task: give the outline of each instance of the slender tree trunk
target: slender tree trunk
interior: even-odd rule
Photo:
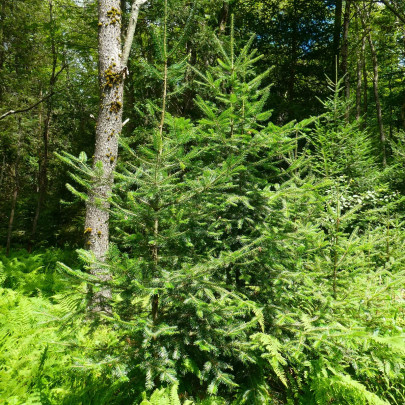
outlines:
[[[18,194],[19,187],[18,180],[18,170],[16,169],[17,161],[16,163],[12,170],[12,175],[14,178],[14,183],[15,181],[12,198],[12,203],[9,220],[8,227],[7,239],[6,250],[6,255],[8,256],[10,251],[11,239],[14,221],[16,205]]]
[[[5,17],[5,0],[1,0],[0,3],[0,69],[4,68],[3,67],[4,59],[4,34],[3,30]]]
[[[43,117],[43,106],[42,102],[39,106],[38,119],[38,133],[40,134],[42,133]],[[40,99],[44,98],[43,97],[43,94],[42,87],[41,85],[39,96],[40,94]]]
[[[40,161],[39,168],[38,183],[38,198],[37,205],[33,221],[31,239],[31,244],[33,243],[37,230],[38,221],[46,196],[48,184],[48,172],[49,150],[49,143],[50,127],[52,112],[52,102],[50,101],[47,107],[47,111],[42,132],[43,149],[42,153],[42,157]]]
[[[289,67],[289,76],[287,84],[287,96],[288,106],[291,107],[295,96],[295,90],[296,76],[298,53],[298,29],[297,2],[294,0],[293,5],[293,17],[292,21],[293,27],[292,26],[291,49],[291,55]],[[289,116],[289,120],[293,118],[293,112],[290,107],[288,112]]]
[[[401,117],[401,123],[397,125],[398,132],[401,129],[405,130],[405,101],[402,103],[400,115]]]
[[[0,187],[1,187],[3,182],[5,170],[6,168],[6,158],[5,154],[3,154],[2,163],[1,171],[0,176]]]
[[[350,97],[350,80],[348,68],[348,62],[349,40],[348,42],[349,28],[350,16],[351,0],[347,0],[346,2],[344,16],[343,32],[342,55],[342,73],[344,76],[344,82],[345,98],[347,102]],[[349,105],[347,104],[345,115],[346,121],[350,120],[349,119]]]
[[[391,140],[393,136],[393,106],[391,102],[390,104],[389,111],[390,109],[389,118],[389,136]],[[392,76],[393,74],[392,67],[390,67],[389,87],[389,91],[390,99],[392,98]]]
[[[363,36],[362,40],[361,47],[362,48],[357,50],[357,62],[356,71],[357,75],[356,90],[356,120],[359,121],[362,113],[361,106],[361,101],[362,79],[362,67],[363,61],[362,56],[363,50],[363,46],[365,46],[365,39]]]
[[[372,38],[370,31],[367,36],[371,52],[373,68],[373,85],[375,100],[377,118],[382,152],[383,166],[386,166],[386,141],[383,124],[382,113],[381,105],[379,95],[379,85],[378,66],[378,62],[377,55],[374,44]]]
[[[373,41],[369,21],[368,22],[371,10],[372,3],[370,3],[370,9],[367,16],[367,23],[364,13],[360,13],[361,18],[364,32],[367,38],[369,44],[372,62],[373,70],[373,86],[375,101],[376,111],[378,126],[382,157],[382,161],[384,168],[386,165],[386,140],[384,130],[381,105],[379,94],[379,87],[378,62],[377,53]],[[364,1],[362,5],[365,5]]]
[[[3,26],[4,28],[5,10],[5,0],[1,0],[0,9],[0,72],[4,71],[3,70],[4,61],[5,57],[4,40],[4,31]],[[2,99],[3,91],[3,89],[1,85],[0,87],[0,100]]]
[[[340,54],[340,37],[341,33],[342,13],[342,0],[335,0],[335,11],[334,24],[333,45],[332,66],[331,73],[334,78],[339,61],[337,59]]]
[[[362,42],[362,47],[361,52],[362,62],[363,84],[363,114],[367,116],[368,108],[368,75],[366,63],[366,39],[367,38],[363,37]]]
[[[156,187],[158,183],[158,171],[161,163],[161,159],[163,151],[163,131],[166,113],[168,74],[167,40],[167,0],[164,1],[164,30],[163,47],[164,67],[163,86],[162,103],[161,118],[159,128],[159,135],[160,139],[159,144],[160,145],[156,155],[155,180]],[[159,204],[159,198],[156,203],[155,210],[154,233],[155,243],[152,248],[152,254],[154,262],[155,271],[155,275],[157,277],[159,256],[158,245],[157,241],[159,234],[159,213],[160,209]],[[155,293],[152,299],[152,318],[155,323],[158,317],[159,303],[159,295]]]
[[[227,2],[223,2],[223,5],[221,11],[219,29],[219,34],[223,34],[225,31],[229,15],[229,2],[225,1]]]
[[[361,93],[362,79],[361,64],[360,55],[358,55],[357,66],[357,72],[356,93],[356,121],[360,120],[361,114]]]
[[[135,75],[131,68],[131,63],[129,63],[128,86],[126,92],[124,87],[125,108],[123,111],[125,115],[128,112],[131,116],[130,112],[134,111],[136,105],[135,90],[136,85],[135,82]],[[131,118],[129,122],[128,122],[126,130],[128,134],[132,134],[136,128],[136,124],[135,120]]]
[[[152,255],[154,263],[154,277],[157,277],[159,257],[158,244],[157,239],[159,235],[159,209],[160,208],[156,207],[154,225],[154,232],[155,242],[152,248]],[[152,298],[151,309],[151,313],[153,322],[156,323],[158,318],[159,306],[159,294],[154,294]],[[157,165],[159,164],[160,156],[160,150],[157,157]],[[157,205],[160,203],[157,201]]]
[[[127,35],[123,51],[121,45],[121,0],[99,0],[98,5],[99,30],[98,39],[98,51],[100,103],[96,129],[95,148],[93,166],[100,171],[100,175],[93,179],[93,187],[90,193],[86,208],[85,231],[87,241],[86,245],[94,255],[97,262],[101,263],[106,260],[109,242],[109,212],[110,204],[108,200],[111,194],[113,183],[113,176],[118,154],[118,139],[122,130],[122,114],[124,81],[127,70],[127,64],[140,7],[147,0],[136,0],[133,5],[129,22]],[[109,287],[104,286],[93,295],[92,307],[96,311],[109,309],[106,302],[112,296]],[[91,273],[99,278],[101,282],[108,282],[111,278],[111,274],[101,265],[96,263],[92,266]]]
[[[360,63],[362,71],[363,81],[363,104],[362,113],[365,118],[367,117],[368,107],[368,76],[366,62],[366,48],[367,26],[365,20],[365,5],[364,1],[361,8],[355,1],[354,5],[356,9],[357,16],[360,20],[362,28],[361,46],[360,55]],[[364,119],[362,123],[362,128],[365,129],[366,127],[366,120]]]
[[[338,264],[338,252],[340,224],[341,208],[340,210],[339,198],[337,201],[336,219],[335,226],[335,234],[333,237],[333,295],[334,299],[337,299],[337,286]]]
[[[46,107],[46,114],[44,122],[44,126],[42,132],[43,149],[39,164],[38,191],[38,198],[36,210],[33,220],[31,240],[29,247],[29,251],[31,250],[37,230],[38,221],[40,213],[45,201],[48,185],[48,173],[49,151],[49,141],[51,120],[53,111],[53,98],[51,97],[47,100]],[[49,93],[53,94],[57,76],[56,70],[57,64],[57,56],[54,31],[53,4],[52,0],[49,0],[49,12],[50,32],[51,44],[52,64],[52,68],[49,86]]]
[[[6,254],[8,257],[10,250],[11,242],[16,208],[17,199],[19,190],[19,173],[18,168],[20,157],[21,130],[21,117],[18,121],[19,123],[18,128],[19,132],[17,144],[16,155],[16,159],[14,164],[11,169],[11,173],[14,180],[14,187],[12,197],[12,202],[9,219],[7,236],[6,249]]]
[[[180,113],[185,116],[190,115],[190,110],[193,106],[193,100],[195,95],[191,88],[187,87],[184,95],[183,100],[182,108]],[[186,48],[187,52],[190,56],[189,64],[192,66],[195,66],[197,61],[197,53],[195,47],[193,47],[191,42],[187,41],[186,44]],[[188,83],[192,82],[194,77],[194,73],[192,69],[188,69],[185,76],[185,82]]]

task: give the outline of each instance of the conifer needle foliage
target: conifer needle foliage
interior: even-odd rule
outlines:
[[[62,340],[77,357],[67,359],[65,368],[79,370],[80,378],[70,377],[76,391],[60,395],[68,403],[148,404],[336,404],[358,405],[403,404],[405,400],[403,287],[405,280],[403,247],[404,237],[403,201],[392,178],[393,168],[380,168],[369,133],[362,129],[361,121],[351,122],[346,118],[347,102],[341,99],[341,82],[329,84],[332,95],[323,102],[325,110],[322,116],[278,126],[271,122],[271,111],[265,110],[271,87],[263,85],[270,71],[257,75],[255,65],[261,58],[253,48],[255,36],[239,49],[232,23],[229,39],[214,38],[218,54],[216,64],[203,71],[187,64],[188,59],[180,50],[185,37],[169,38],[167,1],[164,18],[153,30],[156,57],[152,66],[144,59],[144,74],[161,89],[161,97],[148,100],[136,109],[146,124],[120,140],[121,152],[111,200],[112,238],[108,261],[101,264],[113,277],[105,282],[112,293],[109,309],[103,312],[85,311],[86,295],[105,286],[87,272],[95,262],[90,251],[78,250],[84,268],[77,270],[60,262],[61,273],[76,280],[73,291],[61,291],[54,299],[60,304],[53,320],[65,329]],[[70,190],[82,200],[102,168],[90,169],[85,153],[76,158],[64,153],[60,158],[71,166],[77,186]],[[201,90],[194,101],[200,116],[192,119],[179,114],[172,97],[182,93],[184,75],[192,69]],[[37,353],[39,375],[44,375],[50,350],[47,345]],[[2,336],[7,340],[18,328],[12,324]],[[2,281],[13,280],[2,271]],[[70,383],[68,378],[61,383],[65,388]],[[66,330],[76,337],[69,339]]]

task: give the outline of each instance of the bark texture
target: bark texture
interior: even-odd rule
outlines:
[[[109,240],[109,204],[108,199],[111,192],[113,181],[113,174],[116,164],[118,149],[118,137],[121,133],[122,125],[123,79],[124,72],[121,63],[121,7],[120,0],[100,0],[98,9],[99,17],[99,37],[98,41],[99,59],[99,73],[100,103],[96,129],[94,160],[94,169],[99,168],[99,175],[93,179],[94,184],[90,194],[86,209],[85,231],[87,247],[92,251],[98,261],[103,262],[107,253]],[[102,281],[110,280],[110,274],[104,270],[102,266],[94,265],[91,272]],[[95,296],[96,306],[100,306],[102,299],[110,296],[109,289],[102,289],[100,293]]]
[[[350,80],[348,67],[349,41],[349,26],[350,18],[351,0],[347,0],[346,2],[344,16],[343,32],[342,53],[342,73],[344,76],[344,84],[345,98],[347,102],[350,97]],[[345,117],[346,121],[350,120],[349,119],[349,107],[348,104],[346,108]]]
[[[98,37],[100,105],[96,127],[96,135],[93,165],[96,175],[93,180],[93,187],[90,193],[86,208],[85,231],[87,248],[92,251],[98,263],[93,265],[91,273],[99,278],[102,283],[111,279],[111,275],[102,265],[106,258],[109,242],[109,200],[113,184],[113,179],[118,153],[118,139],[122,130],[122,116],[124,81],[127,71],[127,62],[134,34],[140,6],[147,0],[138,0],[134,3],[128,27],[128,32],[123,52],[121,42],[121,0],[99,0],[98,6],[99,24],[99,33]],[[95,310],[102,310],[107,308],[106,301],[111,295],[109,287],[103,287],[100,291],[94,294],[92,304]]]

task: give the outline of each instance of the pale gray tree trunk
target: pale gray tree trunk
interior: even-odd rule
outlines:
[[[101,263],[105,261],[109,243],[109,211],[110,205],[108,200],[111,194],[113,183],[113,176],[118,154],[118,141],[122,128],[122,114],[124,81],[127,70],[127,63],[134,34],[140,6],[147,0],[136,0],[133,5],[127,35],[123,50],[121,42],[121,0],[99,0],[98,6],[99,24],[98,46],[99,58],[99,73],[100,103],[96,129],[95,149],[93,164],[94,168],[101,168],[101,174],[93,179],[93,187],[90,193],[86,208],[85,231],[87,248],[93,253],[97,262]],[[107,307],[106,301],[112,296],[109,287],[102,287],[94,296],[92,305],[95,310],[101,310]],[[95,263],[90,272],[99,278],[102,283],[111,280],[111,275],[102,265]]]
[[[338,68],[339,63],[338,58],[340,53],[339,48],[340,50],[341,27],[342,19],[342,0],[337,0],[334,2],[335,8],[334,24],[333,45],[333,50],[332,77],[334,76]]]
[[[344,16],[343,32],[342,53],[342,73],[344,76],[344,82],[345,98],[347,102],[350,97],[350,80],[348,66],[349,42],[349,28],[350,16],[351,0],[347,0],[346,2]],[[346,121],[349,121],[349,103],[346,107],[345,117]]]

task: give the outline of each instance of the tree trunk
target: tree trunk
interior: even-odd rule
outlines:
[[[6,13],[5,10],[5,0],[2,0],[0,6],[0,72],[2,72],[5,58],[4,39],[4,22]],[[3,93],[3,88],[4,87],[0,86],[0,100],[2,99]]]
[[[0,176],[0,187],[1,187],[3,182],[4,176],[6,165],[6,158],[5,154],[3,154],[2,163],[1,171]]]
[[[344,76],[344,82],[345,100],[348,101],[350,97],[350,81],[348,67],[348,52],[349,44],[348,40],[349,28],[350,16],[351,0],[347,0],[346,2],[344,16],[343,32],[342,53],[342,73]],[[347,122],[349,119],[349,105],[347,104],[346,108],[345,117]]]
[[[164,28],[163,49],[164,67],[163,86],[162,103],[161,118],[159,128],[159,148],[156,153],[155,185],[158,188],[158,171],[160,167],[163,150],[163,130],[165,121],[167,97],[168,74],[167,29],[167,0],[164,1]],[[159,248],[158,249],[159,226],[159,210],[160,212],[159,203],[160,203],[159,198],[157,198],[155,210],[154,231],[154,236],[155,242],[152,248],[152,255],[154,263],[154,277],[158,277]],[[156,323],[158,318],[159,304],[159,294],[154,294],[152,298],[152,304],[151,313],[153,322]]]
[[[368,11],[368,15],[365,15],[365,13],[360,12],[360,15],[362,22],[364,34],[367,38],[369,44],[371,55],[373,70],[373,86],[375,101],[376,111],[378,126],[382,157],[382,161],[384,168],[386,165],[386,140],[384,130],[381,105],[379,95],[379,88],[378,61],[377,54],[372,38],[371,30],[369,20],[370,12],[372,11]],[[372,2],[370,5],[370,10],[372,6]],[[363,71],[366,71],[365,66]]]
[[[33,221],[30,246],[30,250],[34,240],[37,230],[38,220],[40,215],[41,209],[44,203],[47,191],[48,183],[48,172],[49,150],[49,141],[50,127],[52,112],[52,101],[49,101],[47,107],[47,111],[42,132],[43,148],[42,157],[39,163],[38,186],[38,198],[36,210]]]
[[[401,126],[398,126],[398,132],[401,129],[405,130],[405,102],[404,102],[401,107],[401,111],[400,116],[401,114]]]
[[[114,170],[116,165],[118,153],[118,138],[121,134],[124,80],[126,75],[127,64],[140,6],[147,0],[138,0],[134,2],[129,23],[127,36],[123,51],[121,47],[121,0],[99,0],[98,6],[99,26],[98,43],[100,104],[96,128],[95,148],[93,165],[94,169],[100,168],[100,174],[93,179],[93,187],[90,193],[86,208],[85,230],[87,247],[94,255],[97,262],[101,263],[106,260],[109,242],[109,212],[110,204],[108,200],[112,192]],[[112,296],[109,287],[102,286],[100,290],[93,295],[92,307],[96,311],[108,309],[107,301]],[[108,282],[111,278],[111,274],[96,262],[91,269],[92,274],[98,277],[101,282]]]
[[[14,187],[12,197],[12,202],[9,219],[7,236],[6,249],[6,255],[8,256],[10,251],[11,241],[15,215],[17,199],[18,195],[19,187],[19,177],[18,166],[20,158],[21,129],[21,117],[18,121],[18,129],[19,133],[18,138],[16,152],[16,159],[14,164],[11,169],[11,173],[14,180]]]
[[[118,149],[118,140],[122,127],[123,79],[124,72],[121,63],[121,9],[120,0],[100,0],[98,9],[99,19],[99,40],[98,38],[100,103],[96,129],[94,160],[94,168],[101,167],[103,173],[97,178],[93,179],[94,183],[86,208],[85,231],[87,238],[87,246],[93,252],[96,259],[101,262],[105,261],[109,240],[109,204],[108,199],[111,193],[113,182],[113,174],[116,164]],[[95,294],[93,303],[96,310],[105,309],[105,300],[111,296],[110,289],[102,288],[99,293]],[[109,281],[112,276],[100,266],[94,265],[90,272],[102,281]]]
[[[185,116],[190,115],[191,110],[193,107],[193,101],[195,96],[195,92],[188,85],[184,94],[182,107],[179,113]],[[197,62],[197,52],[195,48],[189,40],[186,44],[186,51],[190,56],[189,63],[191,66],[195,66]],[[192,69],[188,69],[185,76],[185,83],[192,83],[194,78],[194,72]]]
[[[18,193],[19,186],[18,181],[18,170],[16,167],[17,165],[17,161],[16,163],[12,170],[12,174],[15,182],[14,187],[12,198],[12,203],[9,220],[8,227],[7,239],[6,250],[6,255],[8,256],[9,254],[11,242],[11,238],[14,221],[15,212]]]
[[[340,39],[341,31],[342,9],[342,0],[335,0],[335,12],[334,25],[333,44],[332,67],[332,73],[331,77],[335,76],[338,64],[339,64],[337,59],[340,53]]]
[[[383,166],[386,166],[386,141],[384,131],[381,105],[379,95],[379,87],[378,64],[377,55],[374,44],[372,40],[371,32],[369,32],[367,36],[371,52],[373,68],[373,85],[375,100],[377,117],[382,153]]]
[[[361,106],[361,101],[362,79],[362,70],[364,61],[363,60],[362,56],[364,51],[365,43],[365,38],[363,35],[361,46],[361,48],[357,50],[357,62],[356,71],[357,75],[356,90],[356,120],[359,121],[362,113]],[[356,31],[359,32],[359,30]]]
[[[392,139],[393,135],[393,116],[394,110],[393,112],[393,107],[392,103],[390,103],[389,112],[389,139]],[[389,86],[389,96],[391,100],[392,98],[392,80],[393,74],[392,67],[390,67]]]
[[[220,16],[219,21],[220,21],[219,28],[219,33],[220,35],[224,33],[226,28],[227,23],[229,14],[229,2],[223,2],[223,6],[222,7]]]
[[[43,145],[42,158],[40,158],[39,166],[38,187],[38,198],[36,210],[33,221],[31,239],[28,250],[31,251],[34,240],[37,230],[38,221],[42,207],[45,201],[48,185],[48,173],[49,151],[49,143],[50,127],[53,109],[53,98],[51,97],[47,99],[46,108],[46,113],[42,135]],[[54,31],[53,6],[52,0],[49,0],[49,12],[50,32],[51,44],[52,68],[49,86],[49,94],[53,94],[57,76],[56,70],[57,64],[57,56]]]
[[[365,47],[366,43],[366,39],[367,38],[363,37],[362,42],[362,56],[361,54],[362,59],[363,87],[363,114],[367,116],[368,108],[368,75],[366,63],[366,49]],[[365,123],[364,121],[363,127],[365,128]]]
[[[297,68],[298,50],[299,43],[298,42],[298,36],[299,32],[297,10],[298,5],[296,1],[294,0],[293,5],[293,13],[292,24],[293,24],[291,36],[291,54],[290,63],[288,68],[289,74],[287,81],[287,94],[288,110],[289,120],[293,119],[294,114],[293,111],[293,103],[295,96],[296,72]]]
[[[360,20],[362,28],[362,32],[360,58],[361,62],[360,63],[362,71],[363,81],[363,104],[362,113],[365,118],[367,118],[368,106],[368,75],[366,63],[366,45],[367,29],[367,25],[365,21],[365,5],[364,1],[361,8],[359,4],[354,3],[356,10],[357,16]],[[366,130],[366,119],[364,119],[362,123],[362,128]]]

